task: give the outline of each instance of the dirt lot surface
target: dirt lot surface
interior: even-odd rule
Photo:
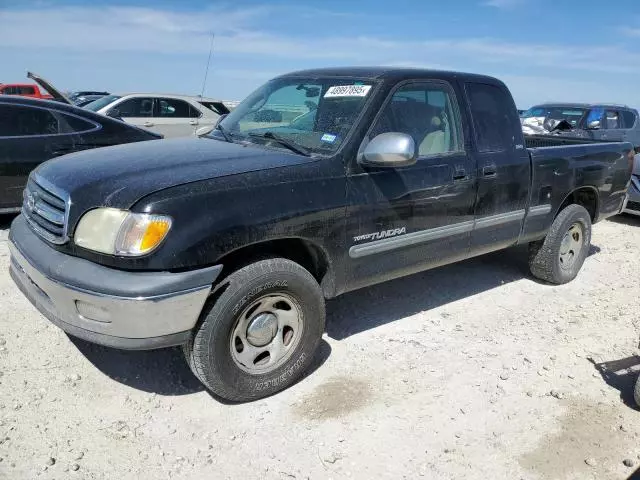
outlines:
[[[0,478],[23,479],[361,479],[619,479],[629,477],[640,464],[640,413],[632,407],[633,366],[640,364],[637,351],[640,303],[640,221],[627,216],[595,225],[591,254],[577,280],[557,288],[535,282],[528,274],[523,249],[501,252],[349,294],[329,303],[327,333],[312,373],[292,388],[268,399],[244,405],[227,405],[211,397],[191,375],[178,349],[149,352],[120,352],[71,339],[40,316],[14,286],[8,276],[7,218],[0,232]]]

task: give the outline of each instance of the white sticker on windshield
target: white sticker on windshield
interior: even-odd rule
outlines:
[[[332,86],[328,89],[324,95],[324,98],[339,97],[365,97],[369,91],[372,85],[343,85],[341,86]]]

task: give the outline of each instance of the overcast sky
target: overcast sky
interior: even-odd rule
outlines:
[[[281,73],[302,68],[342,65],[396,65],[458,70],[495,75],[508,83],[520,108],[548,100],[626,103],[640,108],[640,1],[618,0],[614,2],[539,0],[492,0],[438,1],[430,0],[306,1],[233,2],[125,1],[12,2],[0,0],[0,82],[25,82],[27,69],[38,73],[63,90],[104,89],[112,92],[145,91],[200,94],[212,33],[215,32],[214,51],[204,95],[231,100],[241,99],[265,80]]]

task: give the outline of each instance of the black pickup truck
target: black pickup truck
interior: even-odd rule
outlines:
[[[15,219],[10,231],[11,275],[20,289],[47,318],[69,334],[96,343],[126,349],[149,349],[183,344],[186,358],[196,376],[214,393],[226,399],[244,401],[267,396],[294,383],[307,368],[324,331],[325,300],[359,288],[518,244],[530,244],[530,266],[534,276],[552,283],[565,283],[577,276],[590,248],[591,224],[623,210],[634,153],[631,143],[590,144],[527,149],[516,108],[506,85],[491,77],[460,73],[384,68],[342,68],[303,71],[278,77],[251,94],[205,138],[152,141],[76,153],[47,162],[32,173],[25,191],[22,214]]]

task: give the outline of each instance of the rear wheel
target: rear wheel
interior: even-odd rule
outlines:
[[[203,312],[200,326],[191,340],[184,348],[187,361],[194,373],[209,390],[223,398],[234,401],[248,401],[268,396],[293,384],[307,368],[316,350],[324,330],[325,313],[324,300],[320,287],[311,274],[297,263],[284,259],[268,259],[251,264],[229,275],[224,282],[226,287],[213,303],[207,306]]]
[[[573,204],[568,206],[560,212],[554,221],[545,239],[540,241],[531,243],[529,247],[529,263],[532,274],[538,278],[553,284],[564,284],[574,279],[580,270],[588,254],[591,236],[591,219],[587,210],[579,205]]]

